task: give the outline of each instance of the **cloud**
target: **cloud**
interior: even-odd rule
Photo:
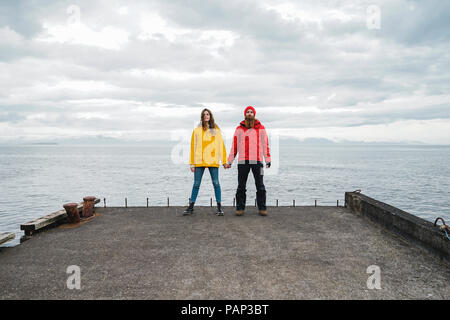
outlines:
[[[1,1],[0,9],[0,141],[8,141],[17,136],[33,139],[56,135],[82,136],[86,134],[155,139],[155,132],[183,129],[189,131],[197,121],[202,107],[210,107],[221,127],[232,131],[241,118],[243,108],[248,105],[256,106],[259,117],[268,128],[302,134],[306,131],[319,137],[349,139],[364,136],[364,132],[375,139],[407,139],[407,130],[420,141],[434,143],[445,141],[435,129],[436,120],[443,131],[448,124],[450,101],[450,72],[448,6],[438,1],[340,1],[305,3],[270,0],[264,2],[251,0],[219,2],[191,1],[189,7],[182,1],[139,1],[131,2],[98,0],[97,1]],[[380,29],[367,28],[369,4],[377,6],[380,12]],[[416,135],[428,127],[428,134]]]

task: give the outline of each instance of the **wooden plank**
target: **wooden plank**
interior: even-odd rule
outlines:
[[[6,232],[7,233],[0,233],[0,244],[2,244],[14,239],[15,238],[15,234],[14,233],[10,233]]]
[[[28,222],[21,225],[19,229],[26,231],[35,231],[54,223],[55,223],[64,219],[67,218],[67,214],[65,210],[66,209],[62,209],[53,213]],[[83,205],[83,202],[82,202],[78,204],[78,209],[80,213],[81,213]],[[94,202],[94,205],[100,202],[100,198],[96,198]]]
[[[63,209],[50,214],[28,222],[20,226],[21,230],[32,231],[34,231],[44,227],[67,217],[66,211]]]

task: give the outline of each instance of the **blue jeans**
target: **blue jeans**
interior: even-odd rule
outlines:
[[[194,177],[194,184],[192,189],[191,198],[191,202],[195,202],[197,198],[202,178],[205,168],[208,168],[210,173],[211,179],[214,187],[216,202],[221,202],[221,190],[219,180],[219,168],[217,167],[197,167],[195,168]]]

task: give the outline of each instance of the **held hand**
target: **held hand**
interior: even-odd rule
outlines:
[[[271,162],[267,162],[269,163],[266,163],[266,168],[270,168],[271,164]]]
[[[195,167],[192,167],[190,168],[191,172],[195,172]]]

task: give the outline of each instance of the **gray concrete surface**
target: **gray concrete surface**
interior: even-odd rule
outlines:
[[[426,220],[383,202],[367,196],[358,192],[345,192],[345,199],[347,206],[352,211],[365,217],[365,218],[378,224],[383,228],[399,235],[415,245],[419,246],[450,263],[450,241],[445,236],[443,232],[432,222]]]
[[[243,217],[235,217],[233,208],[225,206],[225,217],[216,217],[213,207],[196,208],[196,213],[186,217],[182,216],[183,207],[132,208],[96,208],[97,217],[72,229],[64,225],[35,235],[32,239],[12,248],[0,248],[0,299],[450,299],[450,265],[426,252],[414,247],[397,236],[343,207],[269,207],[269,217],[259,217],[255,207],[249,207]],[[69,275],[65,272],[70,264],[81,267],[81,290],[69,290],[65,284]],[[366,272],[370,264],[379,266],[381,273],[381,289],[367,289],[367,281],[370,275]]]

